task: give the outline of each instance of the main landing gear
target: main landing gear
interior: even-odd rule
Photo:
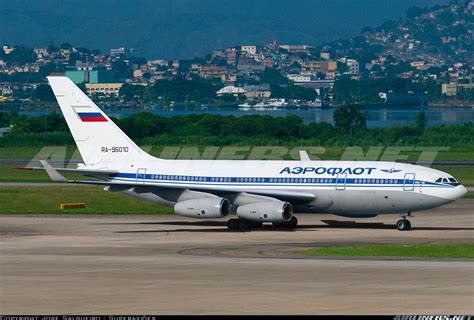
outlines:
[[[262,228],[263,223],[259,222],[255,222],[243,219],[229,219],[227,223],[228,229],[231,231],[242,231],[242,232],[246,231],[250,231],[252,229]]]
[[[262,228],[263,224],[262,222],[255,222],[243,219],[230,219],[227,223],[228,229],[231,231],[249,231],[253,229],[258,229]],[[293,216],[290,220],[282,223],[273,223],[273,226],[277,228],[295,229],[298,224],[297,218]]]
[[[396,228],[400,231],[407,231],[411,230],[411,222],[405,217],[407,216],[402,216],[402,217],[396,224]],[[411,213],[408,213],[408,216],[411,216]]]

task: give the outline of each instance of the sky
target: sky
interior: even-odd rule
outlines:
[[[322,43],[341,38],[349,38],[358,34],[363,26],[377,26],[389,19],[397,19],[404,16],[407,8],[415,5],[423,7],[446,3],[446,0],[132,0],[0,0],[0,43],[17,44],[32,46],[48,45],[52,42],[57,45],[66,42],[79,46],[106,51],[111,48],[122,47],[135,47],[141,49],[147,58],[180,59],[203,56],[215,49],[240,45],[263,44],[276,40],[280,43],[318,45]]]

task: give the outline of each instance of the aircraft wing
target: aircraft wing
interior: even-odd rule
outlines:
[[[157,183],[144,185],[133,182],[94,181],[72,180],[67,181],[71,183],[93,185],[112,186],[133,188],[136,187],[141,189],[146,188],[150,188],[150,190],[157,189],[172,189],[176,190],[178,189],[205,192],[217,195],[245,193],[271,197],[284,201],[295,203],[305,203],[310,202],[317,197],[312,193],[306,192],[279,190],[260,190],[256,189],[252,190],[244,189],[230,189],[221,188],[217,189],[211,186],[190,186],[182,185],[184,186],[177,185],[169,186],[171,185]]]
[[[111,186],[125,190],[133,188],[138,188],[142,189],[149,188],[153,193],[153,190],[162,189],[187,190],[198,191],[218,195],[244,193],[270,197],[284,201],[295,203],[305,203],[310,202],[316,198],[315,194],[306,192],[283,190],[260,190],[256,189],[252,190],[235,188],[221,188],[217,189],[212,186],[198,185],[194,186],[184,185],[172,185],[156,183],[145,185],[131,181],[121,181],[121,182],[101,180],[119,172],[113,171],[87,170],[77,169],[62,169],[52,168],[50,164],[45,160],[39,160],[44,167],[32,168],[27,168],[27,170],[45,170],[52,181],[56,182],[92,185]],[[73,173],[80,173],[89,176],[93,176],[100,180],[70,180],[61,175],[58,171]]]

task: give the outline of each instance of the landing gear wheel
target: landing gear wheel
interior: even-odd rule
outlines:
[[[410,221],[405,219],[400,219],[396,224],[397,229],[400,231],[409,231],[411,229],[411,225]]]
[[[250,231],[252,229],[253,223],[250,221],[242,219],[238,219],[239,227],[240,231],[244,232],[246,231]]]
[[[411,222],[408,220],[406,220],[406,225],[407,223],[405,231],[406,230],[407,231],[411,230]]]
[[[285,223],[285,227],[288,229],[295,229],[297,227],[298,223],[298,219],[294,216],[293,215],[290,219],[290,220]]]
[[[263,226],[263,222],[255,222],[253,227],[256,229],[261,229]]]
[[[229,221],[228,219],[227,226],[230,231],[235,231],[239,230],[239,219],[230,219]]]

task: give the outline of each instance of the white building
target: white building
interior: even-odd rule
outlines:
[[[329,60],[330,58],[330,53],[328,52],[321,52],[320,55],[321,58],[324,59]]]
[[[251,85],[249,86],[244,86],[244,90],[246,91],[245,97],[246,96],[248,100],[252,100],[267,99],[271,97],[271,93],[270,86],[268,85]]]
[[[245,52],[252,55],[256,55],[257,51],[257,47],[255,46],[241,46],[241,51],[244,52]]]
[[[354,75],[359,75],[359,63],[354,59],[346,59],[346,65],[349,69],[348,73]]]
[[[7,45],[4,45],[3,48],[4,53],[8,55],[9,54],[14,51],[14,48],[11,47]]]
[[[288,51],[289,52],[295,52],[306,53],[310,50],[314,48],[314,47],[307,45],[280,45],[280,49],[281,48]]]
[[[246,92],[246,90],[240,87],[231,86],[227,86],[217,91],[217,95],[219,96],[228,95],[232,95],[236,96],[238,95],[245,94]]]
[[[305,83],[313,81],[312,77],[311,75],[293,74],[288,74],[287,77],[290,80],[296,83]]]
[[[123,84],[121,83],[86,83],[86,87],[88,95],[96,94],[100,94],[107,95],[107,96],[114,95],[118,96],[120,88],[121,88]]]
[[[139,49],[135,48],[127,48],[121,47],[123,48],[114,48],[110,49],[110,56],[115,57],[124,56],[129,59],[133,57],[141,57],[141,52]]]
[[[37,47],[33,49],[33,52],[39,57],[44,57],[48,56],[48,47]]]

